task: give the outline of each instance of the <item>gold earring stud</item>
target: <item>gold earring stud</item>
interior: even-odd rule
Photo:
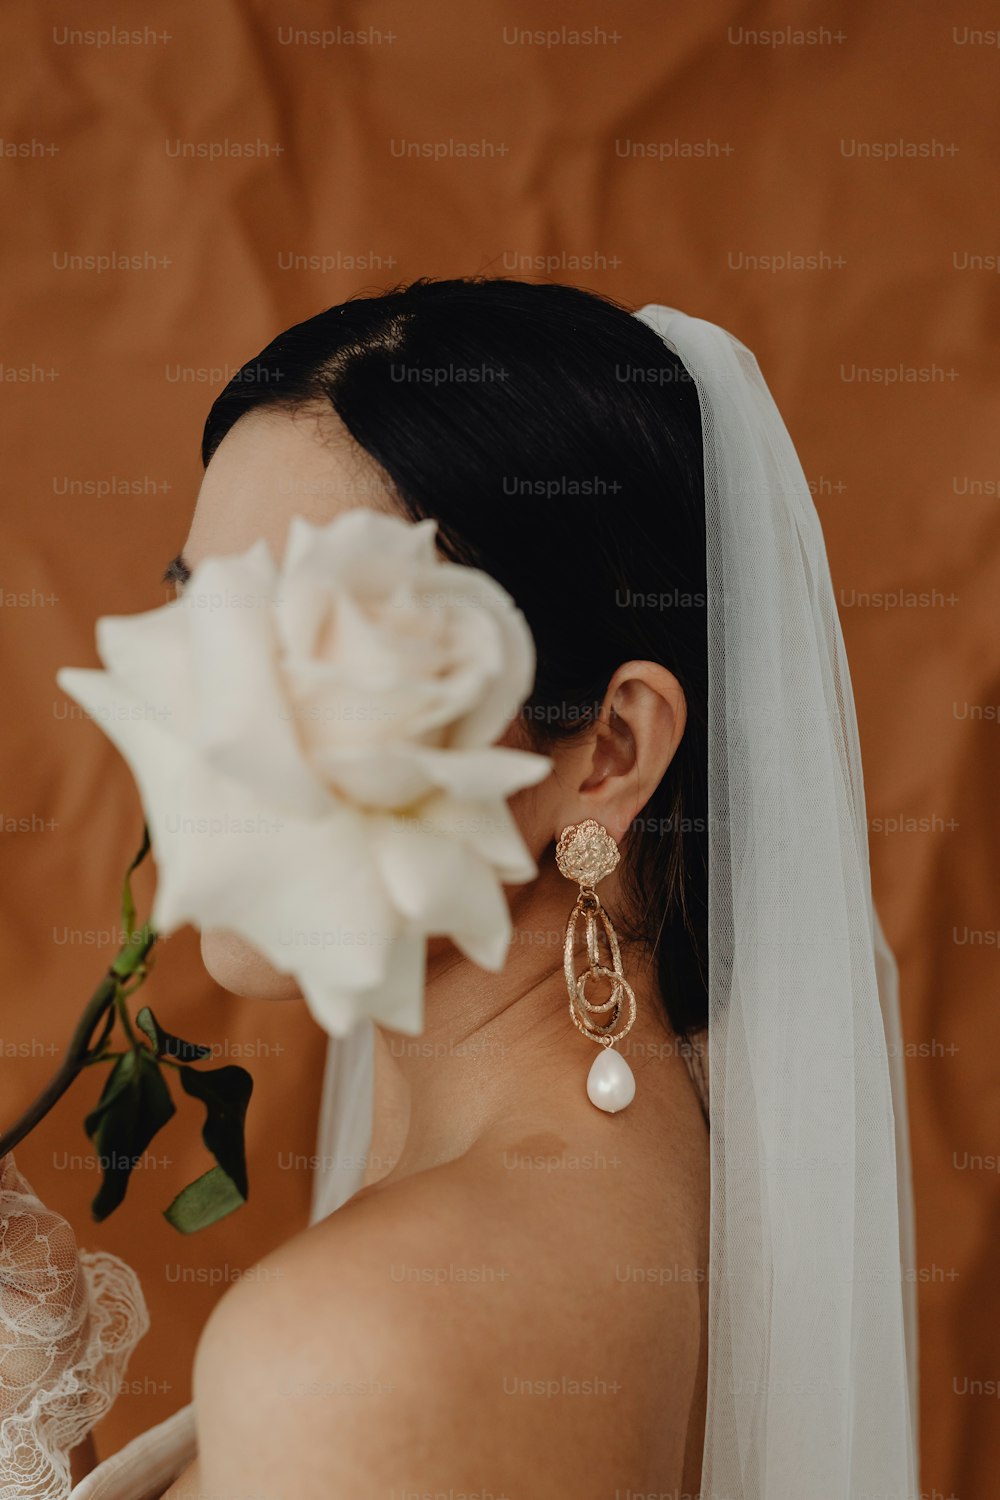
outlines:
[[[556,862],[561,873],[581,887],[567,922],[564,951],[564,967],[571,1018],[578,1029],[602,1048],[587,1074],[587,1094],[593,1104],[607,1113],[616,1113],[632,1102],[635,1094],[635,1078],[627,1061],[611,1049],[629,1032],[636,1018],[635,993],[624,975],[618,936],[593,887],[618,867],[620,848],[606,829],[592,818],[563,829],[556,844]],[[588,968],[576,975],[574,951],[580,915],[585,919]],[[601,979],[611,983],[611,996],[601,1003],[587,999],[587,983]],[[611,964],[601,963],[598,922],[603,929]],[[601,1024],[594,1023],[593,1016],[608,1016]]]

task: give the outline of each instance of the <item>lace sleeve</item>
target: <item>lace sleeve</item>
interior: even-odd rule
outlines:
[[[107,1252],[79,1252],[69,1222],[42,1204],[9,1155],[0,1160],[0,1500],[65,1500],[71,1489],[69,1455],[115,1401],[130,1355],[150,1323],[139,1283],[131,1267]]]

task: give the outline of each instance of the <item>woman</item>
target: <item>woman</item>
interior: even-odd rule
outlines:
[[[689,1494],[790,1497],[913,1489],[912,1342],[907,1350],[898,1260],[908,1253],[905,1153],[897,1164],[892,1112],[905,1148],[903,1098],[891,1095],[885,1029],[895,1023],[885,949],[871,908],[852,703],[821,538],[802,473],[750,355],[720,330],[656,308],[638,317],[576,288],[502,281],[430,282],[339,306],[288,331],[246,366],[213,405],[202,442],[206,473],[176,581],[204,557],[266,539],[278,554],[293,514],[320,522],[358,505],[436,519],[444,555],[485,569],[516,599],[534,635],[539,664],[534,693],[504,739],[551,755],[553,775],[510,803],[541,874],[509,894],[516,938],[503,973],[489,977],[441,942],[428,958],[425,1034],[418,1048],[383,1030],[332,1048],[323,1128],[334,1170],[317,1188],[317,1221],[224,1296],[204,1329],[194,1368],[194,1409],[92,1474],[75,1492],[83,1496],[352,1496],[438,1492],[566,1497]],[[561,938],[575,896],[554,859],[559,833],[590,818],[623,852],[600,892],[621,939],[637,1020],[622,1047],[636,1077],[635,1103],[613,1116],[593,1109],[579,1083],[581,1037],[566,1017]],[[231,934],[204,935],[208,969],[237,993],[278,998],[296,991]],[[370,1170],[356,1192],[343,1144],[368,1128],[361,1087],[375,1045]],[[711,1021],[711,1137],[701,1056]]]

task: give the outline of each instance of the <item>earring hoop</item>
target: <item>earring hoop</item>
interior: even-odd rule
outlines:
[[[587,1076],[587,1094],[594,1106],[606,1112],[615,1114],[632,1102],[635,1094],[635,1077],[626,1060],[611,1049],[628,1034],[636,1018],[636,996],[624,973],[618,937],[610,918],[593,888],[619,865],[620,849],[608,830],[591,818],[562,830],[556,845],[556,863],[561,873],[581,887],[567,922],[564,949],[564,968],[571,1018],[579,1031],[602,1047]],[[575,950],[580,916],[585,920],[588,967],[578,975],[575,969]],[[611,984],[611,994],[605,1001],[593,1001],[587,998],[587,981],[603,980]],[[607,945],[611,963],[601,963],[598,923]],[[608,1020],[596,1024],[592,1017],[608,1015]]]

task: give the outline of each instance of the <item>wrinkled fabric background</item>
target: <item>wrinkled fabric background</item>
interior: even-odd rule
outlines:
[[[725,324],[757,353],[815,487],[852,666],[865,760],[875,895],[901,967],[918,1215],[924,1493],[981,1497],[1000,1459],[996,1387],[998,861],[995,767],[1000,730],[998,385],[997,11],[981,2],[943,10],[895,3],[752,8],[721,0],[684,8],[637,0],[596,7],[492,1],[321,5],[38,5],[8,0],[3,24],[3,274],[0,326],[6,444],[0,622],[4,684],[0,1098],[5,1121],[21,1110],[54,1068],[76,1016],[113,953],[121,872],[137,846],[142,818],[129,775],[106,739],[54,686],[60,664],[93,664],[94,619],[163,603],[162,568],[183,542],[199,480],[199,431],[214,392],[280,329],[350,295],[421,275],[526,274],[579,283],[635,304],[658,300]],[[100,1084],[85,1077],[17,1156],[39,1193],[71,1218],[84,1245],[117,1251],[140,1271],[154,1324],[97,1439],[104,1455],[187,1400],[195,1339],[214,1301],[262,1254],[305,1224],[324,1040],[299,1003],[271,1007],[226,996],[201,972],[194,933],[164,941],[146,995],[167,1025],[250,1067],[257,1081],[248,1130],[254,1196],[245,1209],[201,1236],[180,1238],[158,1213],[205,1166],[198,1105],[184,1098],[117,1215],[93,1227],[87,1205],[99,1181],[81,1121]],[[576,45],[559,28],[598,27],[596,40]],[[137,256],[134,269],[69,258]],[[516,35],[542,26],[559,34],[540,43]],[[296,40],[294,31],[325,29],[336,39]],[[87,34],[126,26],[139,40]],[[787,28],[826,29],[802,41]],[[486,142],[476,158],[455,147]]]

